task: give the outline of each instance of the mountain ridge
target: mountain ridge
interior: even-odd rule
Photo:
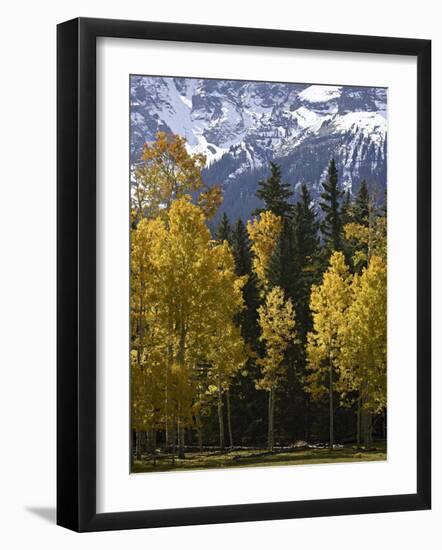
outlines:
[[[249,218],[252,210],[261,205],[255,195],[258,181],[267,175],[269,160],[274,161],[281,165],[284,180],[292,186],[295,201],[301,183],[307,184],[315,201],[319,196],[329,160],[333,156],[336,160],[340,176],[340,186],[355,194],[362,179],[366,179],[371,189],[383,194],[387,181],[387,91],[383,88],[368,88],[349,86],[318,85],[164,77],[132,76],[130,95],[131,125],[131,162],[138,161],[143,143],[153,141],[157,132],[161,130],[178,134],[186,138],[189,153],[205,153],[207,162],[203,177],[210,184],[222,184],[224,200],[218,215],[225,211],[233,219],[238,217]]]

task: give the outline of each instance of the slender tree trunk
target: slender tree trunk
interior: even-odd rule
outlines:
[[[311,422],[310,405],[309,400],[305,399],[305,413],[304,434],[304,438],[306,442],[310,442],[310,426]]]
[[[230,392],[228,388],[226,392],[227,413],[228,430],[229,438],[229,445],[231,449],[233,446],[233,437],[232,433],[231,416],[231,409],[230,396]]]
[[[365,410],[361,410],[361,414],[362,442],[365,447],[370,447],[373,441],[372,434],[372,417],[371,413]]]
[[[178,412],[177,417],[178,427],[178,455],[180,459],[185,459],[184,446],[184,428],[182,424],[182,420],[184,411],[182,409],[182,405],[179,396],[178,405]],[[183,319],[181,319],[180,323],[180,337],[179,341],[178,362],[182,370],[184,371],[185,363],[185,353],[186,331],[185,323]]]
[[[369,447],[372,443],[372,414],[365,409],[364,405],[367,401],[365,388],[363,389],[361,400],[361,429],[362,443],[365,447]]]
[[[274,444],[274,390],[272,387],[269,392],[268,407],[268,450],[273,452]]]
[[[168,387],[168,383],[169,361],[166,365],[165,376],[165,383],[164,406],[164,417],[165,439],[165,447],[167,452],[169,445],[169,431],[168,410],[168,404],[169,406],[168,400],[169,396],[168,393],[169,389]]]
[[[140,452],[141,456],[142,454],[147,452],[147,446],[148,442],[147,433],[146,431],[141,431],[139,435],[140,435]]]
[[[221,386],[219,379],[218,382],[218,397],[217,406],[219,426],[219,445],[221,450],[224,450],[225,446],[224,435],[224,431],[223,408]]]
[[[168,451],[170,442],[169,439],[169,375],[172,363],[173,363],[173,351],[171,339],[172,335],[173,328],[173,324],[171,320],[170,314],[169,313],[168,328],[168,338],[167,355],[167,359],[165,375],[165,443],[166,451]]]
[[[178,431],[179,445],[179,450],[178,455],[180,459],[184,459],[185,457],[185,453],[184,449],[185,445],[185,430],[184,426],[180,425],[180,427]]]
[[[135,433],[135,451],[136,459],[139,460],[141,459],[141,447],[140,436],[140,432],[137,430]]]
[[[176,444],[176,424],[175,415],[172,420],[172,435],[171,433],[172,441],[172,463],[174,466],[175,462]]]
[[[197,436],[198,442],[199,452],[203,452],[203,443],[202,430],[201,419],[199,415],[199,414],[195,416],[196,424]]]
[[[156,456],[157,436],[157,432],[155,428],[152,428],[149,435],[150,435],[150,451],[153,461],[154,466],[156,463]]]
[[[361,398],[360,394],[359,394],[357,402],[356,424],[356,438],[357,446],[360,446],[361,440]]]
[[[183,459],[185,458],[184,447],[184,434],[183,430],[184,430],[180,416],[180,411],[178,411],[177,429],[178,449],[178,458]]]
[[[334,416],[333,393],[333,365],[330,357],[329,364],[329,448],[333,450],[334,440]]]

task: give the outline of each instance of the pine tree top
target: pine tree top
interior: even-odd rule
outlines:
[[[342,233],[343,223],[343,215],[341,205],[341,200],[344,192],[339,189],[338,178],[338,173],[335,161],[333,157],[329,162],[327,178],[322,184],[324,190],[321,194],[321,199],[320,206],[324,214],[324,218],[321,224],[321,232],[326,242],[329,249],[334,250],[341,250],[343,237]]]
[[[225,211],[222,216],[221,220],[216,231],[216,239],[221,242],[226,241],[230,244],[231,240],[232,232],[228,216]]]
[[[356,196],[354,207],[354,218],[356,223],[363,225],[368,225],[369,220],[370,204],[370,198],[367,184],[365,180],[363,180]]]
[[[243,275],[250,274],[252,270],[252,263],[249,237],[244,222],[239,217],[232,231],[231,238],[232,249],[235,260],[237,275]]]
[[[281,181],[281,168],[275,163],[270,161],[270,176],[265,180],[261,180],[257,183],[259,187],[256,193],[257,197],[264,202],[266,208],[254,210],[253,215],[259,214],[264,210],[270,210],[276,215],[282,217],[290,216],[292,209],[292,205],[287,201],[292,195],[292,191],[290,185]]]

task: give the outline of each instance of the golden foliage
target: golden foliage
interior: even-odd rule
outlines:
[[[361,398],[363,408],[369,412],[378,413],[386,406],[386,379],[387,345],[387,273],[385,261],[379,256],[374,255],[360,276],[356,276],[352,285],[351,303],[348,309],[345,321],[342,327],[341,340],[342,344],[341,353],[341,379],[344,393],[357,391]]]
[[[183,426],[192,424],[196,395],[200,392],[197,368],[201,362],[211,362],[224,386],[228,385],[232,373],[245,362],[244,342],[233,322],[235,316],[242,307],[242,288],[246,279],[235,274],[233,256],[227,244],[217,245],[212,241],[203,210],[185,195],[173,201],[162,218],[142,219],[132,231],[131,278],[131,322],[133,333],[132,343],[135,353],[132,369],[134,380],[145,390],[133,392],[133,418],[145,424],[148,420],[156,426],[167,426],[173,417]],[[155,384],[151,384],[150,372],[155,376]],[[155,409],[155,415],[144,413]]]
[[[312,395],[313,399],[318,399],[324,396],[328,390],[328,381],[327,377],[330,367],[339,374],[339,364],[341,345],[341,329],[345,321],[345,317],[351,300],[351,277],[342,252],[334,252],[331,257],[328,270],[324,274],[321,285],[313,285],[311,295],[310,306],[313,318],[313,331],[308,333],[307,340],[307,357],[309,374],[307,378],[307,391]]]
[[[378,216],[370,220],[370,224],[367,226],[355,223],[349,223],[344,226],[345,239],[356,244],[352,260],[355,267],[367,266],[370,259],[373,254],[380,256],[386,260],[387,254],[387,222],[385,216]]]
[[[296,333],[295,330],[295,313],[290,299],[285,300],[283,290],[277,286],[270,290],[266,297],[264,304],[259,307],[258,312],[258,322],[261,329],[260,341],[265,343],[266,352],[263,358],[258,359],[261,369],[262,377],[257,383],[257,388],[268,390],[277,387],[284,375],[283,363],[285,352],[289,345],[295,342]]]
[[[267,269],[271,258],[275,249],[282,227],[282,219],[274,214],[270,211],[263,211],[260,216],[247,224],[247,229],[252,242],[251,247],[253,254],[253,267],[261,284],[264,288],[268,286],[267,273]]]
[[[158,132],[154,144],[144,144],[141,159],[133,172],[132,199],[135,220],[139,221],[143,217],[156,217],[169,209],[173,201],[194,192],[200,192],[199,203],[208,217],[212,216],[222,201],[221,191],[217,185],[209,189],[202,180],[201,172],[205,165],[206,160],[204,154],[189,154],[186,149],[186,140],[180,136],[163,132]]]

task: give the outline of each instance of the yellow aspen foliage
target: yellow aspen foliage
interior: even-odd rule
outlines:
[[[267,275],[267,270],[282,228],[282,219],[274,214],[270,211],[264,211],[256,219],[248,222],[247,227],[248,233],[251,240],[251,247],[253,254],[253,268],[257,275],[262,287],[266,288],[268,284]]]
[[[132,191],[132,205],[137,221],[144,217],[154,217],[167,211],[173,201],[187,194],[199,191],[201,193],[199,201],[208,216],[213,215],[222,200],[221,192],[218,186],[209,189],[202,180],[201,172],[205,166],[206,158],[201,154],[188,154],[186,147],[186,140],[180,136],[163,132],[158,132],[154,143],[144,145],[140,161],[133,172]]]
[[[158,427],[162,422],[162,418],[154,412],[160,410],[164,381],[165,355],[164,339],[165,334],[162,322],[157,320],[161,313],[161,302],[158,281],[158,266],[157,261],[161,243],[166,236],[165,223],[158,219],[154,220],[143,219],[131,233],[131,339],[132,345],[131,359],[132,407],[132,426],[139,431],[144,431]]]
[[[355,239],[357,241],[361,243],[368,244],[370,232],[370,228],[367,226],[355,223],[349,223],[344,226],[344,233],[347,240],[351,239]]]
[[[233,256],[227,244],[217,245],[212,241],[203,210],[185,195],[173,201],[163,217],[141,220],[131,231],[131,314],[133,358],[132,363],[132,377],[144,389],[134,391],[133,419],[140,425],[148,419],[157,426],[183,428],[192,424],[195,403],[202,390],[198,376],[199,363],[213,360],[213,348],[216,338],[218,342],[217,368],[222,374],[225,387],[233,370],[243,364],[243,341],[232,321],[243,305],[242,290],[246,278],[236,276]],[[227,350],[229,337],[233,348]],[[149,411],[155,411],[155,416],[149,416]]]
[[[242,339],[240,329],[234,322],[235,317],[244,306],[242,289],[247,280],[246,276],[240,277],[236,275],[233,255],[228,244],[224,242],[213,247],[212,252],[215,265],[214,279],[212,283],[213,293],[208,299],[211,306],[211,311],[206,320],[208,333],[212,335],[207,347],[208,352],[207,358],[213,368],[209,372],[209,376],[214,382],[221,394],[229,387],[231,378],[243,365],[247,358],[245,343]]]
[[[296,334],[295,329],[295,313],[292,303],[290,299],[285,300],[283,290],[276,286],[269,291],[266,297],[264,304],[259,307],[258,312],[258,322],[261,330],[260,341],[265,344],[265,357],[258,359],[261,369],[261,378],[257,383],[257,387],[268,391],[273,388],[277,387],[285,375],[283,364],[285,352],[288,346],[295,341]]]
[[[211,219],[215,214],[218,208],[221,204],[223,200],[222,191],[220,185],[214,185],[199,194],[197,202],[198,206],[200,206],[204,213],[207,219]]]
[[[341,345],[341,334],[348,308],[351,301],[351,277],[342,252],[334,252],[331,257],[328,270],[324,274],[321,285],[313,285],[311,293],[310,306],[313,319],[313,330],[307,334],[307,368],[309,373],[307,377],[307,390],[315,400],[323,397],[334,388],[330,388],[330,368],[335,374],[339,374],[339,364]]]
[[[296,335],[295,328],[295,313],[290,299],[285,300],[283,290],[276,285],[268,293],[263,304],[258,308],[258,323],[261,330],[260,341],[265,344],[265,353],[264,357],[259,358],[257,362],[261,370],[261,377],[256,383],[257,389],[262,389],[268,392],[268,449],[273,452],[274,442],[274,414],[275,392],[278,387],[286,377],[284,366],[285,353],[289,345],[295,342]]]
[[[194,370],[198,361],[204,354],[204,321],[207,314],[207,299],[212,291],[211,286],[214,275],[214,264],[210,250],[210,233],[205,224],[205,216],[200,208],[192,204],[188,198],[184,197],[173,202],[167,215],[168,230],[166,239],[162,242],[162,253],[159,259],[160,275],[160,287],[164,290],[162,306],[168,320],[167,337],[171,360],[171,388],[170,397],[171,411],[174,417],[182,426],[189,425],[192,419],[191,410],[194,387]]]
[[[344,233],[346,240],[356,243],[358,245],[352,259],[355,267],[363,266],[367,266],[371,256],[375,254],[385,259],[387,255],[387,223],[386,216],[378,216],[372,220],[370,217],[370,223],[368,226],[355,223],[349,223],[344,226]]]
[[[342,346],[341,353],[341,382],[343,389],[346,393],[357,392],[361,399],[362,408],[371,413],[380,413],[386,406],[386,375],[387,353],[387,268],[384,259],[379,256],[373,255],[367,268],[364,268],[361,276],[356,276],[352,285],[351,302],[347,312],[346,321],[343,326],[341,337]]]

